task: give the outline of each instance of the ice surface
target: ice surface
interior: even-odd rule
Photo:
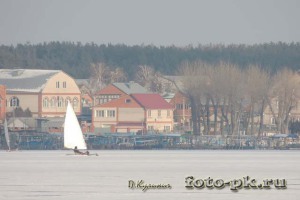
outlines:
[[[104,200],[131,199],[135,200],[172,199],[189,199],[193,200],[206,199],[247,199],[251,200],[270,199],[299,199],[300,193],[300,151],[91,151],[91,153],[98,153],[100,156],[75,156],[69,151],[22,151],[10,152],[0,151],[0,200],[5,199],[13,200],[20,199],[41,200],[46,199],[83,200]],[[185,177],[190,175],[200,178],[221,178],[227,180],[238,178],[248,175],[261,181],[266,178],[278,178],[287,180],[287,190],[274,189],[266,190],[250,190],[242,189],[237,192],[232,192],[228,187],[220,190],[215,189],[189,190],[185,189]],[[142,178],[147,183],[168,183],[172,185],[172,190],[150,190],[143,192],[138,189],[134,190],[128,189],[128,180],[141,180]]]

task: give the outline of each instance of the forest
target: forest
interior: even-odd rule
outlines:
[[[44,42],[46,43],[34,44],[27,43],[13,46],[0,45],[0,68],[49,69],[60,69],[78,79],[90,78],[91,72],[91,64],[96,63],[104,63],[112,70],[119,68],[126,72],[129,80],[132,79],[136,71],[140,65],[145,65],[150,66],[162,74],[167,75],[176,75],[179,67],[185,62],[193,62],[199,60],[211,64],[215,64],[221,61],[239,66],[242,69],[253,64],[259,66],[263,69],[272,73],[284,68],[290,69],[294,71],[300,69],[300,43],[270,43],[251,45],[234,45],[226,45],[216,44],[180,47],[172,46],[164,46],[142,45],[129,46],[124,44],[102,44],[88,43],[86,44],[70,42]]]

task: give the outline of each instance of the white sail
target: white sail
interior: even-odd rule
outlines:
[[[4,129],[6,142],[10,152],[11,149],[10,144],[10,139],[8,131],[7,121],[5,118],[4,125]]]
[[[64,129],[64,147],[74,149],[76,145],[78,149],[87,149],[87,147],[82,133],[81,128],[79,124],[75,113],[69,101],[68,104],[65,118]]]

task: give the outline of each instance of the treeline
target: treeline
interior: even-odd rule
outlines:
[[[27,69],[31,68],[44,69],[60,69],[70,74],[75,78],[89,78],[91,74],[89,66],[93,63],[104,63],[112,69],[121,68],[128,74],[130,80],[140,65],[152,66],[157,71],[163,74],[170,75],[174,75],[183,62],[188,61],[190,62],[200,60],[212,64],[222,61],[234,64],[242,68],[254,64],[260,66],[266,70],[271,72],[275,72],[284,67],[294,70],[300,69],[300,43],[270,43],[254,45],[200,45],[196,47],[190,46],[183,47],[165,46],[138,45],[134,46],[105,44],[99,45],[92,43],[85,44],[66,42],[52,42],[34,45],[29,44],[19,44],[15,46],[0,46],[0,68],[23,68]]]

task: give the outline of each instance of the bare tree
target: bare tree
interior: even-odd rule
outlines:
[[[180,70],[181,73],[184,77],[183,82],[186,94],[190,99],[192,111],[192,117],[194,133],[196,134],[200,134],[203,126],[203,134],[211,134],[211,124],[214,123],[213,130],[216,134],[218,123],[220,126],[221,134],[223,134],[224,124],[229,128],[229,133],[232,134],[236,131],[236,125],[242,108],[243,90],[242,72],[237,66],[227,63],[221,63],[214,65],[209,64],[199,61],[191,63],[183,63]],[[213,110],[214,119],[211,122],[211,110]],[[222,122],[218,122],[219,115]]]
[[[194,62],[184,62],[178,72],[184,76],[183,80],[184,92],[189,99],[191,103],[193,130],[194,134],[197,135],[202,134],[202,126],[203,128],[203,134],[207,134],[210,132],[209,109],[209,96],[208,94],[210,86],[210,80],[209,76],[211,75],[210,65],[201,61]]]
[[[149,90],[155,92],[159,92],[159,94],[162,90],[162,84],[159,78],[162,75],[155,71],[152,67],[145,65],[141,65],[139,66],[135,76],[135,80],[140,84]]]
[[[244,91],[243,74],[239,67],[233,64],[221,62],[218,68],[224,77],[223,84],[222,82],[221,89],[221,95],[223,99],[222,104],[222,116],[225,120],[226,126],[230,125],[228,128],[229,134],[233,134],[237,132],[237,128],[239,125],[239,121],[242,110],[242,104],[244,97]],[[221,126],[223,126],[222,123]]]
[[[268,99],[268,105],[271,112],[275,121],[277,127],[277,131],[283,133],[288,133],[288,127],[290,119],[290,114],[292,110],[296,107],[297,103],[297,98],[299,91],[298,87],[299,83],[297,75],[292,71],[288,69],[284,69],[280,71],[273,77],[274,85],[271,91],[271,94]]]
[[[270,84],[270,74],[263,70],[258,66],[254,65],[250,65],[244,72],[245,76],[245,99],[247,100],[247,104],[245,104],[246,108],[244,112],[245,130],[247,135],[249,132],[249,127],[250,125],[250,135],[254,135],[256,130],[255,129],[257,126],[259,121],[261,122],[259,126],[259,135],[262,127],[263,117],[263,112],[265,108],[266,102],[266,97],[268,94]]]
[[[93,94],[100,89],[104,88],[106,85],[110,80],[110,75],[109,68],[103,63],[93,63],[90,65],[91,75],[89,81],[91,90],[91,94]]]
[[[125,73],[123,69],[118,67],[119,68],[117,68],[113,71],[110,72],[110,83],[119,82],[123,82],[127,81],[127,76],[126,71]]]

